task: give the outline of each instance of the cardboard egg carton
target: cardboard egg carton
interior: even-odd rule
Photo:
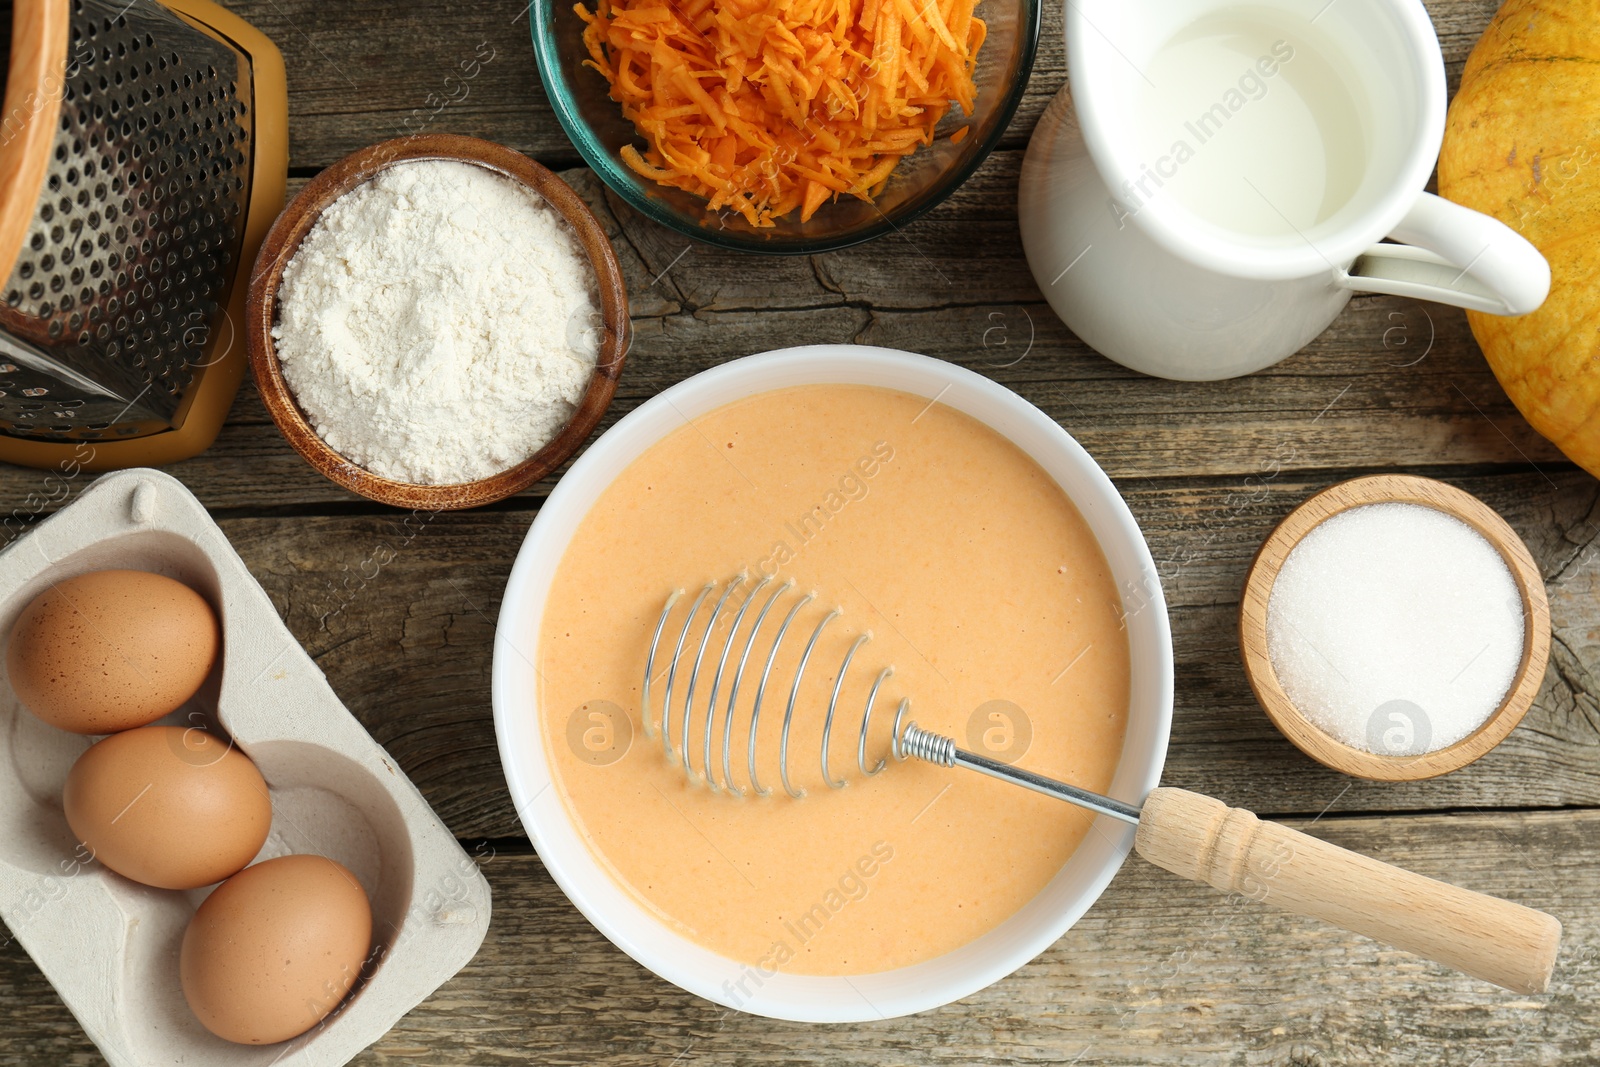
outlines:
[[[490,893],[482,874],[402,771],[342,704],[207,512],[179,481],[153,470],[129,470],[101,477],[71,504],[0,552],[0,641],[7,637],[20,611],[51,582],[96,569],[127,568],[167,574],[203,594],[219,615],[223,637],[220,660],[196,697],[162,722],[222,730],[257,764],[272,792],[273,824],[259,860],[290,853],[319,853],[347,865],[366,889],[374,911],[373,953],[351,998],[317,1027],[290,1042],[266,1046],[235,1045],[209,1034],[189,1011],[179,985],[178,950],[189,919],[211,889],[172,893],[135,884],[95,862],[71,835],[60,800],[67,772],[92,739],[57,730],[29,714],[13,694],[0,654],[0,918],[36,962],[112,1067],[176,1064],[239,1065],[293,1064],[332,1067],[346,1063],[465,965],[478,950],[490,921]]]

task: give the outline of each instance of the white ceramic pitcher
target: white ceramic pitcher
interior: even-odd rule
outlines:
[[[1423,191],[1442,141],[1446,107],[1445,71],[1432,22],[1418,0],[1065,0],[1069,81],[1037,125],[1022,171],[1019,212],[1024,249],[1036,280],[1057,313],[1085,343],[1127,367],[1169,379],[1210,380],[1251,373],[1289,356],[1324,330],[1355,291],[1404,295],[1504,315],[1526,314],[1540,306],[1549,288],[1549,267],[1535,247],[1500,222]]]

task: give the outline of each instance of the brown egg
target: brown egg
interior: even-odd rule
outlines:
[[[24,705],[45,722],[79,734],[110,733],[145,725],[178,708],[198,690],[213,666],[220,646],[220,630],[214,611],[202,596],[176,580],[152,573],[132,570],[102,570],[57,582],[26,605],[12,630],[6,657],[10,683]]]
[[[197,728],[149,726],[108,736],[85,751],[69,772],[63,795],[65,815],[72,830],[106,867],[135,881],[160,888],[189,889],[214,884],[244,868],[261,849],[270,828],[272,813],[267,786],[255,765],[226,739]]]
[[[371,945],[372,916],[366,893],[347,868],[321,856],[293,855],[265,861],[241,871],[213,892],[199,908],[184,935],[180,957],[180,983],[191,1009],[206,1028],[226,1040],[248,1044],[268,1044],[286,1040],[311,1029],[338,1006],[360,974]]]

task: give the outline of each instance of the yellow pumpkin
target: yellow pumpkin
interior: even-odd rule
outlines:
[[[1516,318],[1468,312],[1471,328],[1499,382],[1530,424],[1586,470],[1600,477],[1600,223],[1600,0],[1506,0],[1471,54],[1450,110],[1439,165],[1439,191],[1447,198],[1499,218],[1537,246],[1551,264],[1552,282],[1549,298],[1537,312]]]

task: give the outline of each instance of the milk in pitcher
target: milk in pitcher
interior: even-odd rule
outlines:
[[[1303,231],[1330,217],[1355,194],[1367,165],[1368,137],[1359,86],[1352,87],[1337,47],[1306,21],[1285,19],[1283,14],[1227,8],[1195,21],[1158,48],[1144,67],[1144,93],[1132,111],[1143,165],[1120,189],[1125,208],[1133,213],[1155,196],[1172,196],[1201,220],[1243,236],[1280,237]]]

